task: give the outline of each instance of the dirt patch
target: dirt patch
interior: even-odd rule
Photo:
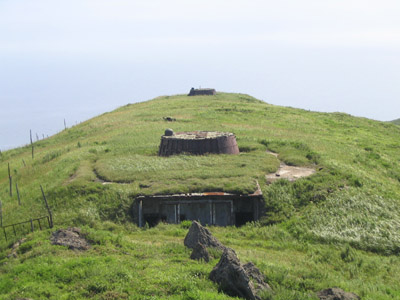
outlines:
[[[13,245],[11,249],[11,253],[6,257],[10,258],[15,258],[17,257],[17,253],[18,249],[22,243],[24,243],[26,240],[26,238],[23,238],[21,239],[15,243]]]
[[[65,181],[63,185],[65,186],[69,184],[74,181],[77,177],[77,173],[74,173],[73,175],[68,178],[69,179]]]
[[[277,172],[268,174],[266,176],[267,183],[269,184],[279,179],[286,179],[290,181],[294,181],[300,178],[309,176],[315,173],[315,169],[306,167],[303,167],[289,166],[282,162],[280,162],[280,166]],[[272,155],[278,158],[278,154],[273,152],[267,151],[267,153]]]
[[[360,298],[359,296],[353,293],[346,292],[343,290],[339,288],[329,288],[318,292],[317,295],[321,300],[337,300],[335,299],[342,300],[359,300]]]
[[[52,233],[52,235],[50,239],[52,244],[55,245],[59,245],[66,246],[70,249],[75,250],[88,250],[90,247],[90,245],[81,232],[80,228],[73,227],[71,228],[58,230]]]

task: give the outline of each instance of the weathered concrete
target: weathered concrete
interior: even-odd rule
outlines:
[[[216,95],[216,91],[215,89],[207,88],[199,89],[195,89],[192,87],[188,95],[189,96],[206,95]]]
[[[249,195],[239,195],[220,192],[212,193],[202,193],[182,194],[166,195],[140,196],[135,199],[134,216],[137,224],[141,227],[148,223],[151,227],[160,222],[164,222],[177,224],[184,220],[194,220],[198,221],[203,225],[211,225],[224,226],[233,225],[240,226],[250,221],[256,221],[261,217],[263,206],[263,200],[261,191],[257,185],[257,191]]]
[[[223,132],[202,131],[180,132],[174,133],[171,129],[167,129],[161,139],[158,155],[161,156],[167,156],[186,153],[197,155],[203,155],[208,153],[221,154],[239,154],[239,149],[237,144],[235,135],[233,133]]]

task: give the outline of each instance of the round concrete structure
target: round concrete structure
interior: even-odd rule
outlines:
[[[237,144],[235,135],[233,133],[221,132],[200,131],[184,132],[171,133],[171,131],[167,130],[165,135],[162,136],[159,148],[159,156],[168,156],[176,154],[187,153],[198,155],[202,155],[207,153],[222,154],[239,154],[239,149]]]

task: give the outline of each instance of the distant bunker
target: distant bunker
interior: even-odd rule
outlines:
[[[189,96],[206,95],[216,95],[216,90],[211,88],[195,89],[192,87],[188,95]]]
[[[208,153],[219,154],[239,154],[239,149],[237,144],[235,135],[233,133],[204,131],[180,132],[174,133],[172,129],[167,129],[161,139],[158,155],[161,156],[167,156],[186,153],[197,155],[203,155]]]
[[[154,226],[161,222],[177,224],[185,220],[197,220],[203,225],[227,226],[232,225],[240,226],[252,221],[258,220],[261,216],[263,208],[263,199],[261,190],[258,188],[254,194],[246,195],[239,195],[220,192],[164,195],[141,196],[137,197],[135,201],[134,218],[139,227],[143,227],[146,223],[150,226]]]

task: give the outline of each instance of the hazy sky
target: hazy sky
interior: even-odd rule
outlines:
[[[400,117],[400,1],[336,0],[227,1],[151,0],[142,1],[102,0],[0,0],[0,150],[21,145],[29,141],[29,128],[40,135],[50,135],[62,129],[64,117],[69,126],[125,104],[149,99],[159,95],[187,93],[192,86],[213,87],[220,91],[247,93],[273,104],[323,111],[339,111],[380,120],[392,120]]]

